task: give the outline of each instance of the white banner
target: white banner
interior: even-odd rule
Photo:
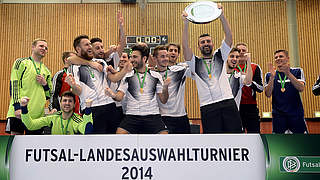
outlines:
[[[82,180],[125,180],[196,180],[211,180],[215,179],[224,180],[264,180],[266,172],[264,151],[262,142],[259,135],[238,134],[226,134],[222,135],[116,135],[56,136],[15,136],[10,157],[10,180],[20,180],[24,179],[41,180],[73,179]]]

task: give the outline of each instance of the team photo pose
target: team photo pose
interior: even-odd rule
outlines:
[[[190,134],[190,125],[188,117],[185,108],[184,104],[185,87],[186,77],[191,75],[190,71],[186,65],[176,64],[177,59],[179,54],[178,46],[174,44],[171,44],[167,46],[161,45],[156,47],[153,52],[153,57],[157,64],[156,69],[161,75],[164,80],[169,79],[170,77],[171,81],[168,87],[169,96],[168,100],[164,105],[158,97],[158,102],[161,116],[163,121],[169,129],[169,133],[174,134]],[[171,53],[168,52],[170,49]]]
[[[125,94],[127,99],[126,111],[126,115],[124,119],[117,130],[117,134],[167,134],[168,131],[161,118],[157,97],[164,105],[167,101],[169,96],[168,91],[168,86],[170,83],[170,77],[163,81],[161,76],[159,73],[147,68],[146,64],[150,51],[148,47],[140,44],[137,44],[132,47],[132,53],[130,57],[130,60],[133,64],[134,69],[123,78],[117,92],[115,94],[108,86],[106,89],[106,94],[117,101],[121,101]]]
[[[224,15],[223,8],[220,4],[218,8],[223,10],[219,18],[225,35],[225,36],[220,47],[213,52],[213,44],[212,37],[208,34],[202,34],[198,39],[198,47],[201,52],[202,57],[195,56],[190,47],[188,38],[189,36],[189,22],[186,18],[188,15],[183,11],[182,18],[184,23],[183,32],[182,43],[184,58],[189,66],[192,73],[192,76],[195,81],[197,86],[200,103],[201,121],[202,121],[203,133],[242,133],[242,128],[240,115],[231,90],[227,76],[225,63],[227,59],[232,46],[232,33],[228,22]]]

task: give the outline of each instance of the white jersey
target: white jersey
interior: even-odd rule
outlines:
[[[100,106],[112,103],[114,102],[112,98],[106,95],[105,94],[105,88],[108,87],[107,76],[106,68],[107,66],[104,60],[100,59],[92,59],[92,61],[98,62],[103,65],[103,72],[100,72],[95,69],[88,66],[82,65],[73,65],[71,66],[71,70],[77,84],[81,86],[80,103],[81,109],[84,110],[85,108],[85,103],[86,99],[92,99],[93,101],[92,107]]]
[[[114,92],[117,92],[121,82],[121,80],[117,82],[116,83],[112,82],[111,83],[110,89]],[[122,105],[122,101],[126,100],[125,99],[124,97],[123,100],[119,102],[117,101],[115,101],[116,107],[121,107]]]
[[[124,92],[126,95],[127,100],[126,111],[126,115],[147,115],[160,114],[158,104],[156,99],[157,93],[162,93],[162,87],[163,83],[161,75],[157,72],[150,70],[147,71],[145,80],[143,86],[143,93],[140,92],[140,84],[137,75],[134,70],[127,74],[121,82],[120,86],[117,90]],[[138,73],[140,78],[141,82],[143,81],[144,73]]]
[[[225,62],[227,61],[228,55],[231,49],[223,40],[221,47],[215,51],[212,59],[207,59],[203,60],[193,55],[191,61],[185,61],[189,66],[192,73],[192,77],[196,82],[200,103],[200,107],[214,103],[233,98],[232,92],[227,78],[226,71]],[[211,65],[212,72],[211,70],[211,79],[209,76],[205,63],[206,63],[209,69]]]
[[[120,58],[118,52],[114,52],[112,53],[111,53],[107,59],[104,60],[107,62],[108,66],[109,65],[111,64],[115,70],[118,66],[120,61]],[[111,62],[112,61],[114,62]]]
[[[185,109],[184,98],[185,90],[186,76],[190,76],[191,74],[190,69],[185,66],[177,65],[172,66],[168,67],[167,71],[161,72],[159,72],[164,80],[165,79],[167,75],[167,78],[171,78],[171,81],[168,87],[169,97],[169,98],[166,104],[162,104],[158,96],[157,98],[158,102],[161,116],[165,116],[176,117],[184,116],[187,114]]]
[[[120,56],[119,58],[118,52],[115,52],[111,54],[110,55],[108,59],[110,63],[111,60],[113,60],[114,69],[115,69],[119,72],[120,70],[118,66],[120,61]],[[112,82],[108,80],[108,84],[110,88],[113,92],[116,92],[120,84],[120,81],[116,82]],[[115,101],[116,105],[116,107],[118,107],[122,106],[121,102]]]
[[[242,88],[244,85],[244,80],[246,76],[247,75],[242,75],[241,72],[234,71],[234,74],[227,74],[229,81],[232,92],[233,95],[238,108],[239,111],[239,109],[241,98],[242,92]]]
[[[116,105],[116,107],[122,107],[123,112],[125,115],[126,107],[126,103],[127,99],[125,94],[122,100],[123,101],[117,102],[119,101],[115,101]],[[111,83],[111,87],[110,88],[114,91],[112,92],[117,92],[120,86],[121,82],[121,80],[116,83]],[[118,73],[120,71],[119,66],[117,69]]]

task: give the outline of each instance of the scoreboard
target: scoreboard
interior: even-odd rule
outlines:
[[[137,43],[145,43],[152,49],[157,46],[160,45],[164,45],[168,43],[168,35],[146,35],[144,36],[126,36],[126,41],[127,47],[125,48],[130,48],[132,46]]]

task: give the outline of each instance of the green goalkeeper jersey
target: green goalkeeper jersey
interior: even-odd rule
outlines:
[[[66,134],[70,135],[75,134],[85,134],[86,127],[87,123],[93,123],[92,116],[92,112],[88,115],[83,114],[83,117],[75,113],[68,119],[66,120],[62,118],[62,112],[60,111],[56,114],[36,119],[32,119],[29,114],[29,113],[25,114],[21,114],[22,121],[29,130],[37,130],[41,128],[46,126],[51,127],[51,134],[58,135]]]
[[[10,96],[11,96],[8,113],[7,112],[7,117],[15,117],[14,113],[15,109],[18,109],[19,107],[21,97],[27,96],[31,99],[28,105],[30,116],[33,118],[38,118],[44,116],[44,110],[47,98],[49,100],[52,87],[52,80],[51,73],[47,67],[42,63],[37,62],[33,61],[31,57],[26,58],[21,58],[17,59],[14,63],[11,71],[10,86]],[[44,77],[47,82],[48,86],[43,86],[36,81],[36,75],[39,73],[44,76]]]

